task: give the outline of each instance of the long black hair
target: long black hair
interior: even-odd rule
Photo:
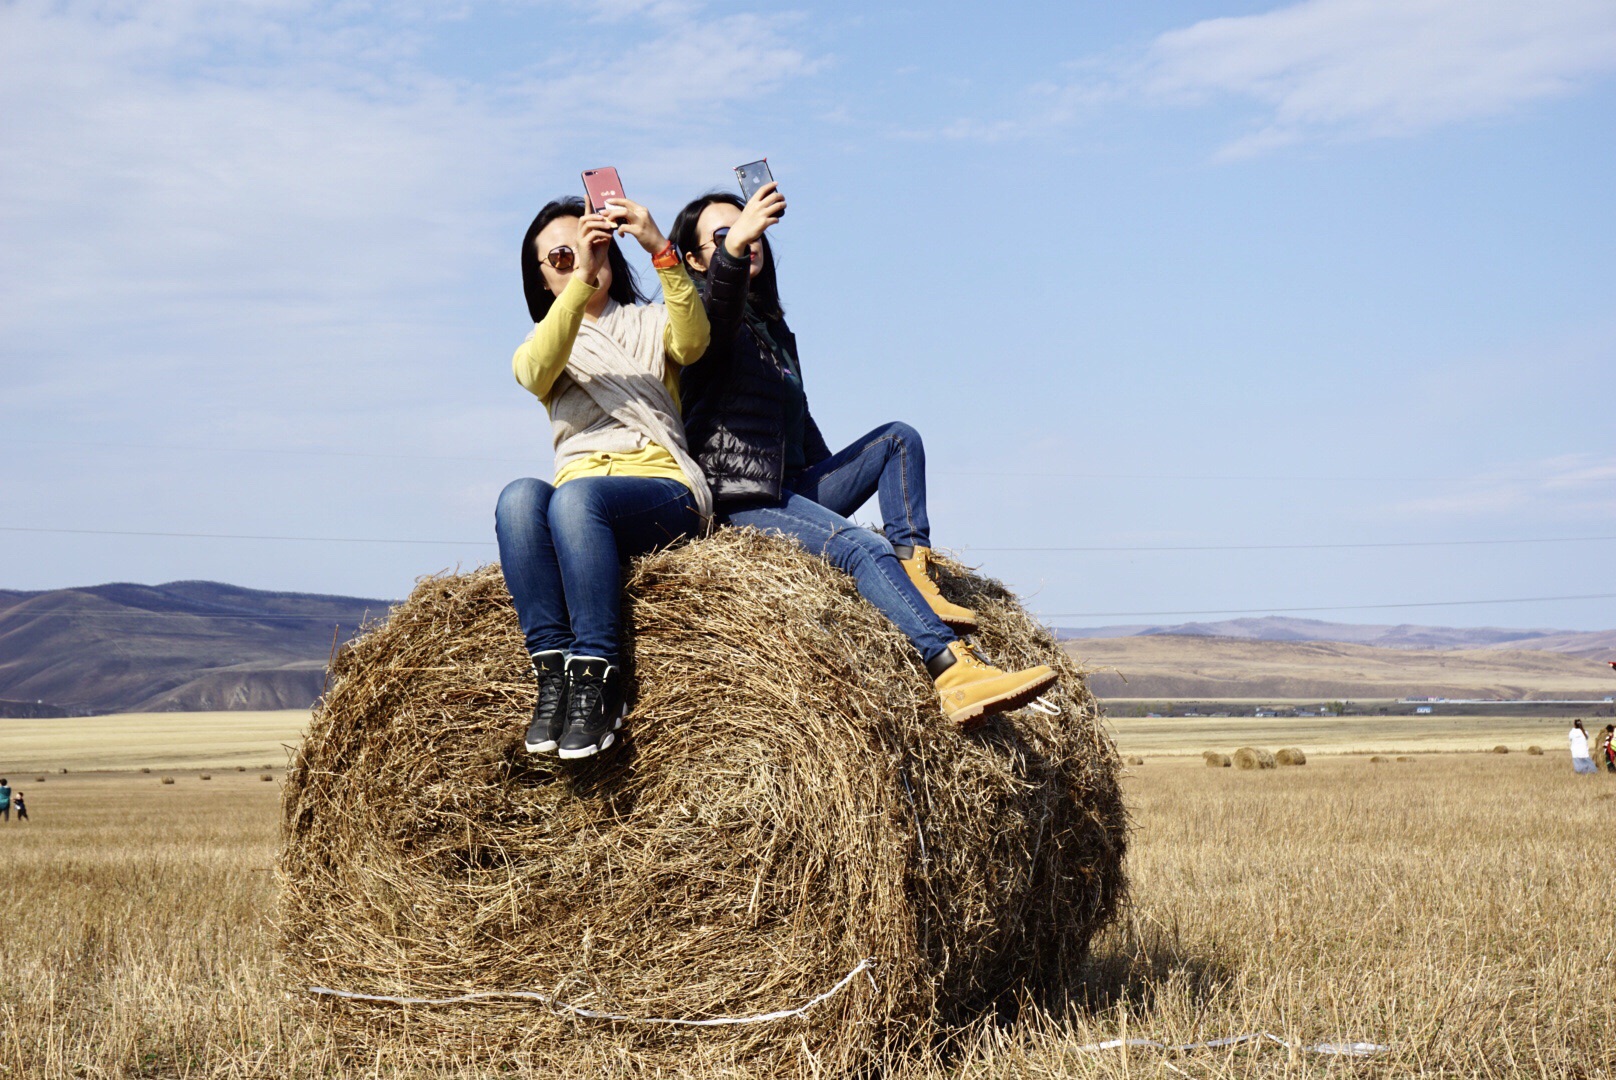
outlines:
[[[537,235],[553,221],[562,216],[581,218],[585,213],[584,201],[576,196],[567,196],[547,203],[529,226],[522,242],[520,261],[524,293],[530,314],[535,323],[542,321],[557,297],[546,287],[535,243]],[[614,237],[608,246],[608,259],[612,280],[608,291],[611,298],[622,305],[647,302],[647,298],[640,288],[633,272]]]
[[[713,190],[688,203],[680,212],[674,222],[672,239],[689,269],[688,255],[700,253],[701,240],[698,231],[698,222],[703,210],[719,202],[742,210],[746,204],[736,195],[727,191]],[[766,235],[761,238],[763,255],[761,270],[749,285],[748,303],[757,314],[769,319],[783,318],[783,309],[779,296],[772,248]]]

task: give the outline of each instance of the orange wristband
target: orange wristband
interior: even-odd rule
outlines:
[[[652,266],[657,269],[667,269],[679,265],[679,257],[673,242],[669,240],[665,247],[652,257]]]

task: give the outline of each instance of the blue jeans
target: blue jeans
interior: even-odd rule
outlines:
[[[896,626],[928,662],[944,652],[957,636],[939,619],[913,585],[894,552],[893,545],[929,546],[929,526],[925,503],[924,452],[919,434],[906,424],[892,423],[879,428],[790,481],[778,501],[725,507],[727,522],[795,538],[807,549],[853,577],[858,591]],[[879,496],[886,539],[846,519],[874,494]]]
[[[668,479],[625,476],[585,476],[556,487],[531,477],[513,481],[501,492],[494,516],[502,569],[530,654],[556,649],[572,655],[602,657],[615,664],[621,662],[621,563],[694,532],[700,523],[693,494],[683,483]]]

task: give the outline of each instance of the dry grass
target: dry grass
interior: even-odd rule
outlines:
[[[1616,777],[1574,777],[1563,756],[1427,755],[1405,770],[1368,769],[1360,758],[1314,758],[1306,770],[1208,771],[1192,760],[1165,761],[1124,778],[1138,830],[1129,852],[1135,903],[1125,925],[1101,937],[1068,1017],[985,1020],[961,1032],[957,1046],[923,1070],[930,1080],[1040,1080],[1079,1076],[1191,1076],[1609,1076],[1616,1072],[1616,999],[1609,990],[1616,940],[1609,846]],[[276,900],[269,868],[276,848],[277,789],[245,775],[171,787],[137,774],[105,778],[70,776],[28,790],[34,821],[0,826],[7,887],[0,894],[0,1077],[486,1076],[486,1071],[436,1064],[385,1072],[339,1066],[317,1034],[290,1019],[268,919]],[[1359,1038],[1390,1044],[1391,1053],[1365,1062],[1291,1055],[1273,1045],[1165,1057],[1152,1051],[1077,1053],[1075,1046],[1121,1035],[1183,1042],[1253,1029],[1307,1042]]]
[[[286,746],[299,742],[310,719],[306,710],[169,713],[133,713],[49,720],[0,719],[0,763],[15,772],[51,770],[166,769],[252,767],[271,761],[279,768],[287,759]]]
[[[1465,752],[1489,750],[1500,743],[1523,749],[1530,743],[1548,747],[1550,754],[1569,755],[1566,735],[1571,720],[1557,717],[1479,716],[1471,717],[1411,716],[1138,718],[1112,715],[1107,720],[1121,753],[1148,755],[1199,755],[1209,747],[1229,750],[1240,745],[1301,747],[1307,754]]]

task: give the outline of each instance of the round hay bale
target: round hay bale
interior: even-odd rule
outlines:
[[[35,778],[35,783],[42,783],[46,782],[46,776],[39,776]]]
[[[1410,763],[1413,759],[1409,756],[1397,756],[1395,760],[1398,763]]]
[[[490,991],[535,991],[563,1005],[631,1018],[607,1022],[538,1001],[411,1006],[300,995],[297,1000],[351,1052],[379,1056],[466,1054],[513,1060],[536,1074],[836,1074],[892,1061],[1008,993],[1065,987],[1122,897],[1126,823],[1115,751],[1077,667],[1003,587],[944,560],[936,577],[944,595],[978,610],[981,647],[1003,666],[1050,663],[1062,680],[1044,699],[1053,714],[1027,708],[966,736],[943,718],[919,658],[842,574],[790,544],[746,530],[728,531],[635,561],[624,588],[636,692],[623,746],[579,764],[527,756],[521,744],[535,690],[516,619],[497,567],[422,580],[407,601],[343,650],[283,786],[282,945],[291,987],[431,998]],[[841,985],[806,1014],[764,1023],[693,1028],[643,1023],[644,1018],[730,1019],[797,1009]],[[869,957],[875,980],[845,978]]]
[[[209,781],[212,779],[211,774],[205,773],[199,775],[199,779],[203,781]]]
[[[152,770],[148,767],[142,767],[139,771],[143,774],[149,774]]]
[[[1300,766],[1308,764],[1305,753],[1299,748],[1293,747],[1281,748],[1274,756],[1276,764],[1280,766]]]
[[[1209,750],[1203,752],[1203,760],[1208,767],[1220,768],[1231,767],[1232,759],[1227,755],[1217,751]]]
[[[1127,764],[1131,766],[1141,766],[1145,763],[1145,759],[1140,756],[1130,756],[1127,760]]]
[[[1247,746],[1237,749],[1233,757],[1233,762],[1236,767],[1243,770],[1271,769],[1276,767],[1276,759],[1273,753],[1266,750]]]
[[[1538,745],[1529,745],[1526,750],[1525,753],[1530,756],[1544,756],[1544,751],[1542,747]]]
[[[268,782],[273,782],[273,776],[268,773],[261,773],[259,777],[261,781]]]
[[[1369,761],[1373,764],[1378,764],[1387,763],[1389,759],[1384,756],[1377,755],[1370,757]]]
[[[165,776],[161,778],[161,784],[166,785],[171,785],[175,783],[175,779],[173,777]]]
[[[1504,745],[1496,745],[1491,752],[1495,754],[1507,754],[1510,752],[1508,747]]]

